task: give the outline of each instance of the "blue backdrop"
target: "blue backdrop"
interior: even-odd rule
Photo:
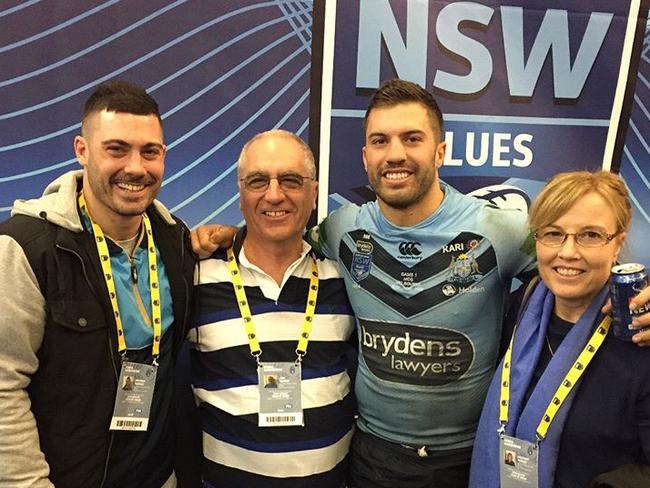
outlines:
[[[259,131],[279,126],[308,138],[313,1],[273,1],[125,0],[4,0],[0,6],[0,217],[7,218],[13,199],[38,196],[47,183],[63,172],[76,167],[71,141],[78,132],[82,103],[97,83],[115,78],[129,79],[145,86],[161,104],[169,149],[161,200],[191,226],[210,221],[241,223],[233,165],[243,142]],[[325,45],[334,48],[330,77],[314,76],[319,90],[328,83],[334,92],[329,104],[332,139],[321,139],[332,153],[320,163],[327,175],[329,207],[370,198],[359,154],[362,143],[361,118],[373,85],[397,75],[418,81],[434,91],[445,113],[449,154],[440,174],[465,192],[488,186],[513,184],[533,196],[548,176],[562,169],[602,166],[611,125],[614,93],[630,80],[619,77],[630,12],[641,0],[557,1],[526,0],[469,2],[411,0],[317,1],[335,9],[333,29],[325,34]],[[650,74],[648,52],[650,41],[646,36],[641,57],[629,124],[619,168],[632,193],[635,211],[628,258],[650,263],[650,251],[642,239],[650,234],[650,146]],[[321,130],[317,117],[312,131]]]
[[[258,132],[279,126],[307,137],[311,46],[312,1],[163,1],[32,0],[28,1],[3,1],[0,5],[0,200],[0,219],[6,218],[14,198],[37,196],[48,182],[62,172],[78,167],[72,149],[72,138],[79,132],[82,103],[98,83],[115,78],[130,79],[146,87],[161,105],[169,151],[166,160],[166,176],[160,198],[170,208],[192,226],[207,221],[240,222],[234,163],[244,142]]]
[[[650,267],[650,248],[648,241],[650,234],[650,87],[650,58],[648,54],[650,50],[650,24],[645,35],[633,101],[632,110],[620,168],[620,173],[624,179],[631,194],[633,205],[633,225],[627,240],[626,260],[636,260],[644,263],[646,267]]]

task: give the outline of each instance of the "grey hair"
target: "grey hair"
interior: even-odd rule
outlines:
[[[238,176],[240,176],[240,170],[241,166],[245,160],[246,152],[252,143],[260,139],[267,137],[281,137],[293,140],[295,142],[302,148],[305,156],[305,164],[310,177],[316,178],[316,172],[315,159],[312,151],[308,144],[304,140],[294,133],[281,129],[274,129],[257,134],[244,145],[240,153],[238,161],[237,172]]]

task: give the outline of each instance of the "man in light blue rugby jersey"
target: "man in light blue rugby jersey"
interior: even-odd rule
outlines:
[[[496,362],[505,300],[513,277],[534,266],[532,257],[521,250],[527,238],[526,215],[518,210],[499,210],[485,201],[461,194],[437,178],[445,155],[441,112],[432,96],[416,84],[395,79],[383,85],[373,96],[365,117],[364,165],[377,200],[362,206],[347,205],[330,214],[311,235],[326,255],[337,258],[343,271],[350,300],[358,320],[360,349],[356,388],[360,417],[352,448],[351,475],[352,487],[410,487],[459,488],[467,486],[471,449],[479,415]]]

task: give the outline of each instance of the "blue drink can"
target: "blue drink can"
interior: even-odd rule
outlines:
[[[639,308],[632,311],[629,310],[629,303],[640,291],[648,285],[648,278],[644,265],[637,263],[627,263],[614,266],[612,272],[610,279],[610,293],[612,304],[612,314],[614,335],[621,340],[631,341],[632,336],[641,330],[631,328],[632,318],[650,311],[650,303],[644,305]]]

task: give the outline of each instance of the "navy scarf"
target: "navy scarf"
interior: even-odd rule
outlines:
[[[524,398],[532,378],[543,347],[548,323],[554,307],[554,296],[541,281],[533,292],[515,330],[515,336],[512,353],[508,421],[505,431],[507,435],[531,442],[536,442],[536,429],[547,407],[559,385],[588,341],[602,316],[600,310],[608,295],[608,286],[603,288],[560,344],[525,405]],[[499,447],[499,407],[502,361],[497,370],[490,386],[479,424],[473,452],[470,479],[470,488],[500,488],[499,468],[500,464]],[[579,383],[564,401],[548,430],[546,438],[539,444],[539,488],[552,488],[562,431]]]

